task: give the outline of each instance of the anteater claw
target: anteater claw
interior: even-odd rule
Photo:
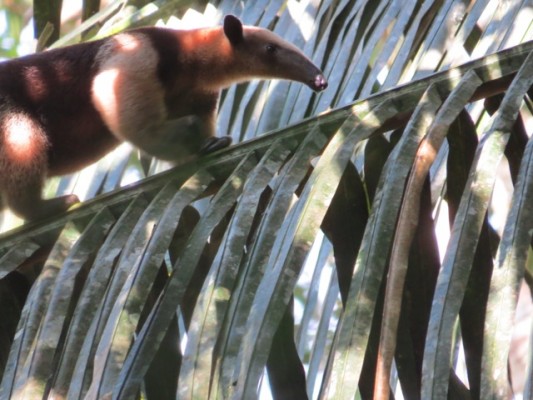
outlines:
[[[205,155],[221,149],[229,146],[232,142],[232,138],[229,136],[224,136],[222,137],[211,137],[207,139],[200,150],[200,155]]]

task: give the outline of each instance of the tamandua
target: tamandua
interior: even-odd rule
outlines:
[[[220,90],[232,84],[256,78],[277,78],[302,82],[317,92],[328,87],[324,75],[299,49],[268,30],[251,26],[243,26],[238,18],[228,15],[221,27],[190,30],[179,30],[151,27],[132,30],[103,39],[39,53],[0,63],[0,192],[3,205],[29,221],[63,211],[78,200],[75,194],[44,200],[41,193],[45,177],[70,173],[94,162],[126,140],[151,156],[178,163],[195,156],[228,146],[231,142],[230,136],[216,138],[215,122]]]

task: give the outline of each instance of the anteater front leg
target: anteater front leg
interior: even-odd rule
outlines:
[[[136,65],[124,55],[119,54],[112,57],[120,73],[112,69],[103,69],[94,79],[92,95],[93,104],[111,132],[119,139],[128,141],[148,155],[176,163],[183,163],[196,157],[201,153],[207,153],[230,144],[229,138],[219,140],[215,139],[215,126],[217,95],[212,93],[197,95],[189,95],[190,98],[182,98],[188,94],[182,94],[179,100],[167,99],[164,91],[159,82],[149,73],[135,73],[131,71],[131,65]],[[183,115],[184,106],[191,110],[189,114]]]
[[[148,154],[157,158],[178,163],[182,163],[193,159],[200,155],[207,154],[230,145],[232,137],[226,136],[218,138],[214,136],[214,117],[203,115],[190,115],[172,120],[166,121],[158,126],[153,126],[146,128],[144,132],[137,136],[142,139],[132,143]]]

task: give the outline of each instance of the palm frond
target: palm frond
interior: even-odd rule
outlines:
[[[274,398],[366,398],[385,399],[398,390],[407,398],[499,398],[511,392],[507,369],[513,320],[522,281],[531,282],[530,262],[533,216],[527,206],[532,201],[531,134],[532,41],[530,27],[519,33],[508,22],[528,14],[527,1],[504,8],[489,1],[462,3],[339,0],[319,3],[265,2],[261,8],[219,1],[218,11],[239,14],[247,23],[268,26],[300,46],[323,67],[330,80],[329,90],[316,96],[295,84],[259,81],[229,89],[222,98],[219,131],[231,133],[241,143],[191,163],[147,177],[136,184],[103,194],[62,216],[17,228],[0,236],[1,366],[0,397],[115,398],[256,398],[267,374]],[[502,231],[495,229],[492,207],[500,207],[494,186],[503,167],[514,189]],[[108,174],[101,173],[90,194],[116,187],[133,156],[125,153]],[[440,245],[442,219],[451,231],[446,247]],[[157,12],[146,19],[139,10],[134,23],[152,22]],[[456,361],[462,350],[466,353],[463,375]],[[159,169],[136,160],[141,173]],[[530,375],[524,393],[531,389]],[[299,283],[308,274],[308,285]]]

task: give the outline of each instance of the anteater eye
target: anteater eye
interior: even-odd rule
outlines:
[[[276,50],[276,46],[273,44],[267,44],[266,49],[267,52],[270,53],[274,53]]]

